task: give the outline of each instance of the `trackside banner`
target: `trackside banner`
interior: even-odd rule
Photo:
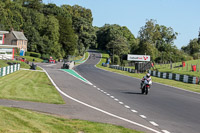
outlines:
[[[148,55],[134,55],[128,54],[127,59],[129,61],[150,61],[150,56]]]

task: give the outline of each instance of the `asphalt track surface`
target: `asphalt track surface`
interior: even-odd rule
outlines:
[[[154,83],[148,95],[141,95],[139,87],[140,79],[128,77],[96,68],[94,65],[98,63],[101,57],[99,53],[92,51],[90,54],[90,58],[83,64],[75,67],[75,70],[86,79],[92,83],[93,85],[88,84],[60,70],[62,63],[59,63],[55,65],[51,65],[44,63],[39,65],[45,69],[53,81],[62,92],[66,94],[66,95],[61,94],[66,103],[67,104],[60,105],[41,103],[22,101],[4,100],[0,100],[0,105],[11,107],[16,107],[38,111],[53,114],[72,119],[79,119],[107,123],[124,126],[125,127],[130,128],[149,133],[157,131],[160,132],[183,133],[200,133],[200,95],[170,87]],[[104,112],[108,112],[118,117],[110,115]],[[97,109],[86,106],[85,104],[89,105]],[[146,126],[142,127],[136,123]],[[131,122],[124,121],[129,119]],[[146,129],[146,127],[147,127],[153,130]],[[77,100],[82,102],[83,103],[77,102]]]
[[[131,108],[138,111],[138,114],[143,114],[148,118],[144,118],[148,121],[152,121],[159,125],[159,129],[165,129],[169,132],[176,133],[200,133],[200,94],[184,91],[176,88],[154,83],[148,95],[141,95],[139,87],[140,79],[136,79],[105,71],[98,69],[94,66],[98,61],[98,60],[102,56],[94,51],[90,53],[90,59],[84,64],[75,68],[77,72],[87,78],[89,81],[118,99]]]

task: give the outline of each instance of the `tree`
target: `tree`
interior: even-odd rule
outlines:
[[[59,35],[60,37],[59,28],[59,22],[54,16],[50,15],[48,17],[47,15],[46,22],[45,33],[44,35],[48,36],[49,40],[51,40],[51,43],[47,45],[48,48],[51,54],[58,58],[59,58],[62,56],[60,55],[61,47],[59,43]]]
[[[130,51],[129,45],[126,38],[121,36],[116,37],[114,40],[112,40],[106,45],[107,49],[113,49],[114,53],[115,54],[119,56],[121,56],[125,54],[128,54]]]
[[[24,7],[32,8],[33,9],[39,11],[41,11],[43,5],[42,4],[42,0],[22,0],[22,3]]]
[[[74,31],[78,38],[77,45],[78,52],[77,54],[83,55],[87,49],[91,46],[97,45],[96,44],[96,36],[95,32],[96,32],[92,25],[92,20],[93,20],[91,11],[90,9],[86,9],[77,5],[74,6],[64,5],[61,7],[70,14],[72,18],[72,23]]]
[[[134,47],[135,48],[137,47],[137,43],[135,42],[137,42],[134,36],[129,30],[127,27],[123,26],[122,27],[118,25],[111,25],[107,24],[102,27],[100,28],[99,29],[96,34],[97,34],[97,38],[98,48],[102,49],[106,49],[106,45],[111,41],[114,40],[120,36],[122,38],[126,38],[128,44],[126,44],[130,47]]]
[[[75,53],[75,52],[77,45],[77,38],[72,27],[72,20],[71,22],[70,18],[64,18],[61,16],[57,18],[59,19],[59,21],[60,29],[59,27],[60,37],[59,42],[62,46],[63,50],[62,52],[64,57],[67,57],[69,55],[74,55]]]
[[[146,54],[144,53],[151,55],[152,59],[152,60],[161,61],[161,60],[160,56],[162,52],[169,53],[173,52],[177,49],[176,48],[173,43],[176,38],[176,35],[177,37],[178,33],[174,32],[172,28],[171,27],[167,28],[166,26],[157,24],[155,20],[150,20],[146,22],[145,26],[144,26],[140,29],[138,38],[139,40],[139,47],[137,51],[139,51],[136,53],[142,54]],[[167,59],[163,57],[162,59]]]
[[[198,43],[198,39],[194,38],[196,39],[190,40],[190,41],[188,45],[187,46],[183,46],[181,49],[186,53],[194,57],[195,59],[198,58],[198,55],[200,51],[200,44]]]

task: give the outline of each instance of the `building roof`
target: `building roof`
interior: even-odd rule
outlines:
[[[21,40],[27,40],[27,39],[24,34],[23,32],[13,31],[12,32],[16,38],[16,39]]]
[[[0,35],[2,35],[10,32],[8,31],[0,31]]]

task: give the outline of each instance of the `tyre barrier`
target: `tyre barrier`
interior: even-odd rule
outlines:
[[[149,70],[147,71],[153,76],[161,78],[174,80],[179,81],[186,83],[197,84],[199,84],[200,80],[200,78],[187,75],[184,75],[172,73],[167,73],[155,71]]]
[[[15,64],[13,65],[8,65],[10,66],[0,68],[0,77],[2,77],[6,75],[10,74],[16,71],[20,70],[20,64]]]
[[[200,78],[187,75],[183,75],[172,73],[168,73],[160,72],[156,71],[148,70],[148,74],[149,73],[153,76],[161,78],[174,80],[179,81],[186,83],[197,84],[199,84],[200,80]],[[127,71],[131,73],[136,73],[138,72],[134,69],[122,67],[118,65],[110,65],[109,68],[116,69],[124,71]]]
[[[134,69],[129,68],[118,66],[120,65],[110,65],[109,68],[120,70],[125,71],[132,73],[135,73],[137,71]]]

